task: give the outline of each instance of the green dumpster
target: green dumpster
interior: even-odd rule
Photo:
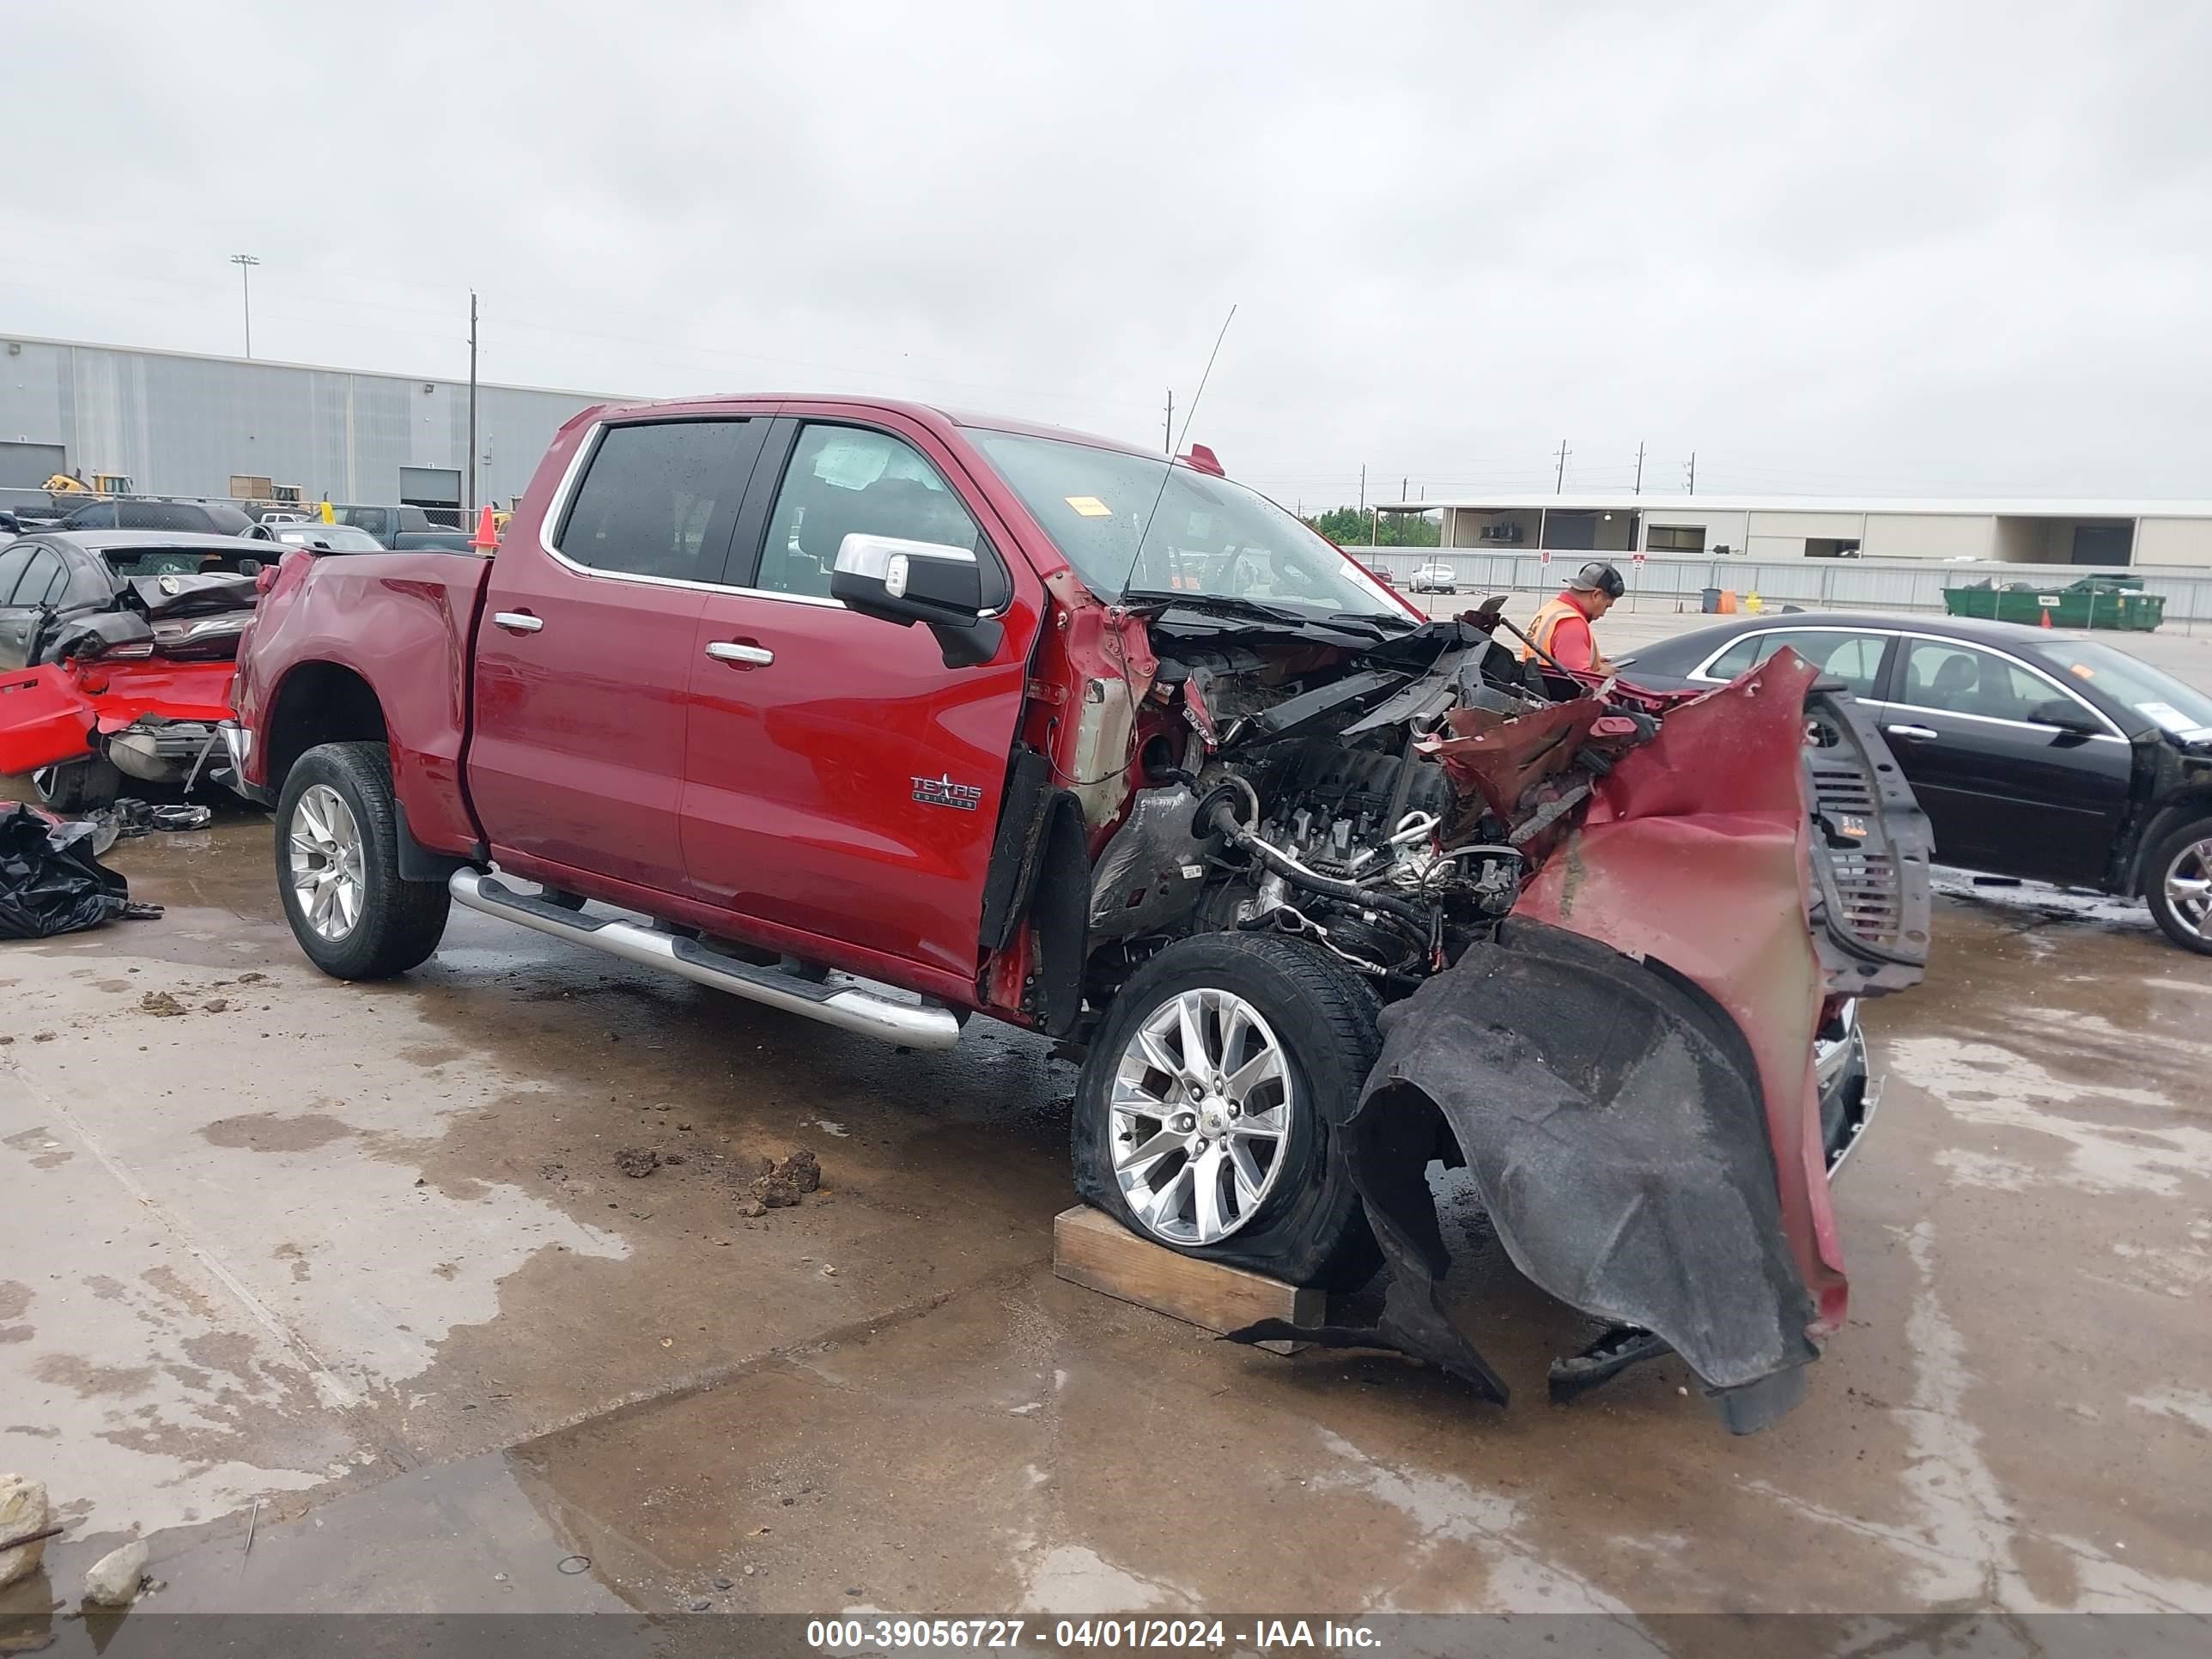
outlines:
[[[2033,626],[2046,620],[2055,627],[2148,631],[2156,629],[2163,620],[2164,596],[2143,592],[2142,577],[2098,575],[2081,578],[2064,586],[2042,586],[2014,582],[1998,588],[1991,580],[1946,590],[1946,612],[1951,616],[1990,619]]]

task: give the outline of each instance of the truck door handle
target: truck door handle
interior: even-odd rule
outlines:
[[[1936,731],[1922,726],[1911,724],[1887,725],[1883,728],[1887,734],[1897,737],[1929,741],[1937,740],[1940,735]]]
[[[492,619],[495,626],[511,632],[526,634],[540,631],[544,626],[543,619],[526,611],[503,611],[495,613]]]
[[[744,666],[764,666],[772,665],[775,659],[774,652],[756,644],[737,641],[714,641],[706,646],[706,653],[710,659]]]

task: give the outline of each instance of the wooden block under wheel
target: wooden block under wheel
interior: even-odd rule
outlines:
[[[1058,1277],[1217,1333],[1227,1333],[1271,1317],[1308,1328],[1323,1323],[1327,1293],[1320,1288],[1296,1286],[1249,1270],[1187,1256],[1137,1235],[1101,1211],[1080,1204],[1060,1213],[1054,1219],[1054,1271]],[[1257,1345],[1276,1353],[1291,1353],[1308,1344],[1271,1340]]]

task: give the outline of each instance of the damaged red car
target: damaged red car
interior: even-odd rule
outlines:
[[[1200,464],[1050,428],[872,400],[763,397],[592,410],[558,435],[496,553],[290,554],[251,624],[227,740],[242,787],[276,810],[275,875],[300,945],[326,972],[353,979],[402,973],[436,950],[452,902],[832,1024],[913,1046],[950,1045],[978,1013],[1081,1045],[1073,1174],[1082,1196],[1164,1245],[1310,1284],[1343,1285],[1392,1269],[1376,1324],[1311,1334],[1419,1353],[1502,1401],[1505,1386],[1455,1322],[1428,1170],[1462,1163],[1516,1264],[1540,1286],[1605,1322],[1606,1339],[1553,1373],[1563,1395],[1671,1348],[1740,1431],[1786,1410],[1844,1302],[1827,1181],[1871,1110],[1856,1001],[1915,983],[1929,943],[1925,826],[1877,735],[1847,696],[1785,653],[1722,690],[1691,698],[1524,670],[1490,607],[1431,622],[1281,508]]]
[[[125,781],[176,785],[221,755],[215,749],[215,726],[230,714],[229,687],[237,644],[256,600],[257,576],[276,551],[266,540],[143,531],[53,531],[26,535],[0,544],[0,775],[27,775],[41,802],[59,812],[79,812],[106,805],[126,790]]]

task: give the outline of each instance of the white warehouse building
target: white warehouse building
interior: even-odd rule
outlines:
[[[0,334],[0,489],[34,489],[52,473],[124,475],[134,491],[161,495],[396,503],[457,511],[465,506],[470,476],[469,387],[464,380]],[[483,383],[477,387],[475,499],[497,504],[522,492],[554,434],[571,416],[596,403],[624,400],[604,394]]]
[[[1443,549],[1648,554],[1657,557],[1743,556],[1753,560],[1838,557],[1938,562],[1974,560],[2027,564],[2212,569],[2212,501],[1958,500],[1604,495],[1498,497],[1376,504],[1379,513],[1425,513],[1437,516]]]

